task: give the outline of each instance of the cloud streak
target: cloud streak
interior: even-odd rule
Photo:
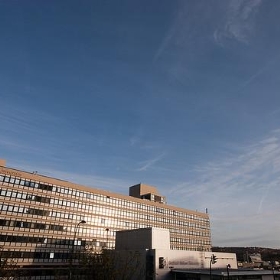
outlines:
[[[145,171],[150,168],[151,168],[159,161],[165,156],[165,153],[164,153],[160,154],[160,155],[156,157],[140,163],[142,165],[141,167],[136,170],[138,171]]]
[[[226,223],[231,224],[232,231],[226,233],[227,239],[232,239],[238,233],[240,235],[239,244],[243,242],[243,237],[251,236],[252,240],[251,244],[246,243],[245,245],[259,246],[255,242],[259,242],[268,246],[273,246],[270,240],[274,237],[267,234],[266,239],[257,241],[261,233],[265,237],[264,229],[274,224],[275,213],[280,211],[277,198],[280,194],[279,186],[280,182],[280,132],[276,130],[266,137],[252,144],[231,149],[238,152],[227,153],[227,157],[220,157],[212,161],[200,166],[196,166],[190,173],[194,179],[188,182],[179,184],[172,190],[171,197],[178,197],[183,201],[195,201],[197,207],[209,209],[213,227],[213,239],[215,244],[234,245],[234,243],[230,244],[226,244],[225,236],[221,233],[221,229],[227,227]],[[274,233],[280,235],[280,231]]]
[[[254,20],[262,1],[260,0],[251,0],[247,1],[241,0],[233,0],[228,2],[228,6],[226,14],[226,18],[225,22],[223,26],[215,30],[213,35],[215,40],[217,44],[223,46],[225,40],[230,39],[234,39],[240,42],[244,43],[248,43],[250,35],[251,35],[254,29]]]

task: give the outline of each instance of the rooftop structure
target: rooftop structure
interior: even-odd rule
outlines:
[[[160,195],[158,192],[157,188],[155,187],[143,184],[140,183],[129,188],[129,195],[133,197],[150,200],[151,201],[162,203],[166,203],[166,199],[165,197]]]

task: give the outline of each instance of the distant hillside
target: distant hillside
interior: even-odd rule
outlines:
[[[212,251],[217,252],[223,252],[236,253],[237,257],[237,260],[241,262],[249,260],[248,259],[248,255],[252,254],[257,253],[261,254],[262,260],[265,261],[280,261],[280,249],[265,248],[259,247],[212,247]]]

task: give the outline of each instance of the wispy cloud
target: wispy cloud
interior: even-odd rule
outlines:
[[[165,156],[165,153],[163,153],[158,156],[154,158],[144,161],[140,163],[141,165],[141,167],[136,170],[138,171],[146,171],[147,169],[152,167]]]
[[[238,91],[239,91],[244,88],[251,84],[256,80],[260,80],[258,78],[265,73],[270,70],[270,69],[273,65],[277,63],[280,57],[279,53],[278,55],[275,56],[262,67],[253,74],[248,78],[239,86]],[[273,113],[274,112],[270,113],[273,114]]]
[[[141,136],[135,136],[137,135],[133,136],[129,139],[129,143],[131,147],[136,147],[145,150],[156,150],[161,149],[161,147],[160,143],[156,142],[155,142],[144,140],[145,137]]]
[[[244,43],[248,43],[249,38],[254,29],[254,22],[256,14],[262,1],[260,0],[232,0],[228,2],[228,8],[226,14],[226,19],[223,26],[215,30],[213,35],[216,42],[220,45],[224,45],[224,40],[229,39],[234,39],[240,42]]]
[[[280,113],[280,108],[279,108],[275,110],[270,113],[271,116],[276,115]]]
[[[140,138],[136,136],[132,136],[129,140],[130,146],[134,146],[139,143],[140,139]]]
[[[257,14],[262,3],[262,0],[229,0],[229,1],[218,3],[216,1],[210,2],[213,7],[202,5],[195,3],[190,4],[188,1],[181,1],[177,10],[174,14],[174,17],[161,43],[154,56],[154,61],[156,61],[166,53],[169,53],[173,46],[177,52],[181,49],[185,57],[190,51],[194,51],[193,46],[200,46],[200,44],[205,44],[208,37],[213,35],[214,40],[218,45],[223,46],[228,39],[233,39],[242,43],[248,43],[250,38],[254,32],[255,28],[255,23]]]
[[[196,178],[200,178],[196,183],[200,187],[192,188],[186,188],[186,186],[190,187],[190,183],[184,184],[179,188],[189,196],[199,195],[206,192],[217,191],[225,192],[242,191],[245,189],[254,191],[258,188],[262,187],[261,183],[270,179],[272,174],[274,174],[280,170],[280,153],[279,138],[274,137],[270,137],[263,140],[258,143],[245,148],[240,148],[240,152],[236,155],[232,155],[225,159],[221,159],[218,161],[208,163],[203,166],[197,166],[193,171],[201,175]],[[269,185],[274,182],[269,181]],[[280,180],[277,177],[277,182]]]
[[[174,13],[174,17],[159,47],[156,52],[154,57],[154,61],[157,61],[172,44],[178,47],[182,47],[185,49],[188,45],[192,44],[192,38],[195,32],[195,29],[197,26],[198,17],[192,15],[201,12],[197,10],[199,8],[196,6],[192,8],[195,9],[191,11],[189,3],[186,1],[182,1],[179,5],[176,12]]]
[[[252,237],[252,241],[250,245],[258,245],[253,240],[257,240],[259,235],[261,235],[266,227],[272,226],[275,222],[275,214],[280,211],[278,200],[280,193],[279,187],[280,183],[280,132],[276,129],[266,137],[250,145],[235,147],[234,152],[230,153],[225,157],[218,157],[213,161],[200,166],[196,166],[190,173],[194,179],[188,181],[180,184],[169,193],[173,197],[177,197],[184,201],[195,201],[195,205],[201,209],[207,207],[210,211],[213,228],[213,237],[214,243],[223,243],[225,236],[220,232],[220,228],[225,228],[228,222],[231,226],[231,230],[227,234],[226,238],[231,239],[238,234],[240,236],[239,245],[242,241],[242,238],[248,236]],[[262,244],[268,245],[272,236],[267,235],[267,240],[262,240]],[[276,234],[280,234],[280,229]],[[257,223],[253,223],[256,219]]]

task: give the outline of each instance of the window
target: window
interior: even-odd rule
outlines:
[[[11,178],[6,176],[4,182],[7,182],[8,183],[10,179]]]

